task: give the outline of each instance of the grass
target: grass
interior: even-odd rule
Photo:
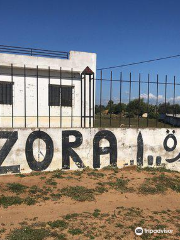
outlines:
[[[100,212],[102,212],[98,209],[95,209],[92,215],[96,218],[100,216]]]
[[[84,212],[79,214],[75,213],[63,216],[64,219],[47,222],[38,222],[36,221],[30,225],[26,222],[22,223],[19,229],[11,230],[11,232],[6,234],[5,239],[10,240],[28,240],[33,239],[38,240],[55,239],[53,240],[84,239],[135,239],[134,229],[138,226],[140,226],[144,228],[148,225],[150,229],[172,229],[167,221],[168,220],[176,219],[179,214],[175,211],[171,211],[171,215],[168,214],[168,211],[153,212],[153,211],[150,212],[143,209],[131,207],[132,208],[126,208],[121,206],[116,208],[116,214],[102,214],[100,210],[96,209],[92,212]],[[156,235],[152,234],[144,234],[139,238],[144,240],[149,239],[179,239],[179,233],[180,225],[178,222],[174,224],[174,235],[168,235],[160,234]],[[157,222],[157,214],[159,219]]]
[[[78,213],[74,213],[72,214],[68,214],[63,217],[67,220],[73,219],[78,217],[80,215]]]
[[[72,186],[68,187],[66,187],[61,189],[61,191],[60,191],[62,195],[69,197],[77,201],[93,201],[95,199],[94,196],[94,191],[92,189],[88,189],[88,188],[81,186],[70,187]]]
[[[59,234],[55,233],[56,234],[52,233],[52,236],[55,237],[55,240],[67,240],[66,235],[62,233]]]
[[[108,192],[107,188],[106,188],[103,186],[97,186],[94,190],[96,191],[94,192],[101,194],[107,192]]]
[[[48,225],[52,228],[60,228],[62,231],[62,229],[66,229],[68,227],[68,223],[66,221],[62,220],[57,220],[55,221],[51,222],[53,221],[48,222]]]
[[[87,175],[91,177],[91,176],[95,178],[100,178],[104,177],[104,174],[100,172],[97,171],[99,170],[95,171],[92,171],[87,173]]]
[[[37,201],[35,201],[37,200],[31,197],[30,196],[25,198],[26,199],[21,198],[18,196],[6,196],[2,195],[1,197],[0,195],[0,206],[7,208],[8,207],[14,205],[19,205],[23,203],[27,205],[32,205],[36,204]]]
[[[7,187],[11,192],[19,194],[24,192],[24,190],[28,188],[27,186],[17,183],[9,183],[8,182]]]
[[[50,178],[50,180],[49,178],[46,182],[46,184],[52,186],[56,186],[57,184],[57,182]]]
[[[31,197],[28,197],[24,199],[24,202],[25,204],[30,206],[31,205],[37,204],[35,203],[38,201],[35,201],[37,200]]]
[[[169,190],[180,193],[180,178],[178,173],[174,173],[162,167],[154,168],[137,169],[134,167],[131,172],[120,170],[114,166],[109,166],[101,170],[94,170],[87,168],[81,171],[71,171],[63,173],[59,170],[35,177],[38,181],[37,185],[33,185],[30,177],[27,185],[27,178],[23,179],[16,178],[20,185],[14,184],[10,185],[6,183],[1,183],[1,192],[7,191],[7,196],[0,195],[0,207],[7,207],[13,205],[17,205],[21,204],[32,205],[38,202],[41,207],[49,206],[49,202],[44,205],[43,200],[52,200],[58,202],[53,202],[54,204],[66,201],[66,197],[72,198],[73,200],[81,202],[81,206],[84,201],[95,201],[96,196],[97,202],[88,204],[93,205],[85,212],[82,207],[79,213],[72,213],[77,210],[68,210],[68,214],[54,219],[50,216],[45,222],[41,222],[41,216],[37,219],[35,214],[29,219],[24,219],[19,222],[18,229],[12,230],[17,226],[13,225],[4,231],[5,224],[1,226],[0,238],[10,240],[18,239],[27,240],[32,239],[43,240],[52,239],[56,240],[81,239],[133,239],[134,229],[138,226],[156,229],[157,224],[159,228],[165,227],[171,229],[172,220],[174,219],[174,238],[171,234],[171,239],[178,239],[180,230],[179,218],[180,209],[173,210],[163,209],[160,212],[143,209],[130,207],[128,208],[121,206],[121,202],[117,203],[116,207],[111,210],[105,208],[97,203],[101,198],[96,195],[100,194],[104,194],[104,200],[106,196],[106,192],[110,192],[113,200],[114,194],[124,193],[123,197],[127,197],[127,201],[130,196],[125,192],[130,192],[135,191],[136,193],[149,194],[162,194]],[[154,239],[155,236],[145,234],[139,239]],[[47,179],[51,182],[56,181],[58,188],[54,185],[46,184]],[[83,187],[81,181],[77,181],[81,175],[84,182]],[[68,176],[72,176],[74,180],[69,183]],[[133,189],[131,187],[131,181],[133,182],[138,178],[138,182],[132,183]],[[46,179],[41,179],[42,176],[46,176]],[[84,184],[88,184],[90,180],[90,186]],[[27,212],[31,209],[27,207]],[[22,186],[26,187],[24,190]],[[23,195],[16,195],[23,193]],[[135,174],[136,176],[130,174]]]
[[[167,169],[164,167],[147,167],[143,168],[137,167],[137,171],[141,171],[152,172],[152,173],[157,172],[176,172],[176,171],[168,169]]]
[[[65,177],[63,175],[66,173],[60,170],[57,170],[53,172],[52,178],[54,178],[61,179]]]
[[[123,127],[123,128],[128,127],[129,127],[129,118],[121,118],[121,122],[119,119],[119,116],[116,116],[116,117],[112,115],[111,122],[111,126],[110,125],[110,115],[103,115],[101,119],[101,127],[115,127],[120,127],[122,123]],[[138,126],[138,118],[130,118],[130,124],[131,128],[137,128]],[[139,121],[139,125],[142,129],[143,128],[147,127],[147,118],[140,118]],[[156,127],[156,119],[149,119],[148,123],[148,127],[152,128]],[[170,128],[171,126],[172,125],[166,124],[164,126],[164,123],[158,121],[157,123],[157,127],[160,128]],[[95,115],[95,127],[100,127],[100,117],[99,115]]]
[[[46,238],[50,235],[50,232],[46,229],[45,228],[35,229],[31,227],[27,226],[29,227],[23,227],[19,229],[16,229],[10,233],[7,239],[8,240],[42,240]]]
[[[116,173],[117,173],[119,169],[118,168],[118,167],[113,165],[109,165],[105,167],[103,167],[103,170],[107,170],[114,171]]]
[[[81,229],[79,228],[71,228],[73,229],[69,229],[68,232],[72,235],[79,235],[83,233]]]
[[[107,184],[113,188],[114,189],[118,191],[125,192],[131,191],[134,189],[130,188],[127,187],[129,180],[125,180],[121,178],[117,178],[116,181],[109,182],[105,183]]]
[[[23,203],[23,199],[17,196],[6,196],[2,195],[0,198],[0,206],[2,206],[6,208],[9,206],[14,205],[18,205]]]
[[[167,189],[158,185],[154,186],[150,186],[147,184],[142,184],[139,189],[139,192],[142,194],[157,194],[164,193],[166,190]]]
[[[72,173],[72,174],[76,176],[81,176],[83,173],[83,171],[77,170]]]
[[[163,173],[160,174],[160,175],[152,177],[153,178],[147,179],[145,180],[143,184],[139,187],[139,192],[142,194],[160,194],[164,193],[169,189],[170,189],[179,193],[180,191],[180,181],[176,178],[172,178],[167,176]]]
[[[35,185],[31,186],[29,189],[29,193],[32,194],[42,193],[43,190],[38,187]]]
[[[164,186],[164,188],[168,188],[179,193],[180,191],[180,183],[179,179],[175,178],[173,178],[169,177],[164,174],[160,174],[159,176],[155,176],[151,179],[153,183],[157,186],[158,185],[162,186],[160,187]]]

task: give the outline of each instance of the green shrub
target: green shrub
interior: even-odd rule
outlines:
[[[21,193],[26,189],[29,188],[27,186],[17,183],[8,183],[7,186],[10,191],[14,193],[20,194]]]

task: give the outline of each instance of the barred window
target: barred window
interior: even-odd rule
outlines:
[[[62,86],[61,89],[61,106],[67,106],[72,107],[72,87],[66,86]]]
[[[49,105],[52,106],[60,106],[72,107],[72,86],[63,86],[51,84],[49,86]]]
[[[12,105],[13,99],[13,83],[11,82],[0,82],[0,104]]]

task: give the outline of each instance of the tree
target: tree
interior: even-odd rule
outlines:
[[[118,103],[117,105],[116,103],[114,110],[114,114],[118,114],[121,113],[121,112],[126,110],[126,104],[122,103]]]
[[[130,115],[134,115],[138,116],[136,115],[142,116],[143,114],[143,113],[147,112],[147,105],[144,101],[144,99],[135,99],[131,101],[127,104],[126,112],[127,111]]]
[[[114,113],[115,108],[116,104],[113,104],[115,103],[111,100],[110,100],[107,105],[106,108],[107,111],[108,109],[108,113]]]
[[[151,103],[148,107],[148,118],[152,119],[156,119],[157,116],[156,111],[156,106],[155,105],[151,105]]]
[[[159,104],[158,108],[158,112],[161,114],[166,114],[164,113],[171,114],[179,114],[180,112],[180,105],[178,104],[174,104],[174,105],[169,103],[168,101],[168,103],[164,104],[166,103]]]
[[[105,110],[105,106],[103,105],[99,106],[101,105],[95,105],[95,114],[97,114],[101,112],[99,111],[103,112]]]

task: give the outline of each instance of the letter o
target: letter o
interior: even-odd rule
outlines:
[[[54,149],[53,142],[50,136],[46,133],[42,131],[33,131],[28,137],[26,143],[25,152],[27,161],[30,168],[35,171],[41,171],[47,169],[51,162],[54,154]],[[46,154],[42,162],[37,162],[33,154],[33,144],[36,139],[41,139],[45,142],[46,146]]]
[[[168,134],[164,140],[163,146],[164,144],[164,149],[169,152],[173,151],[176,147],[177,143],[177,141],[176,137],[172,134]],[[167,143],[170,138],[174,141],[174,145],[172,147],[168,147]]]

